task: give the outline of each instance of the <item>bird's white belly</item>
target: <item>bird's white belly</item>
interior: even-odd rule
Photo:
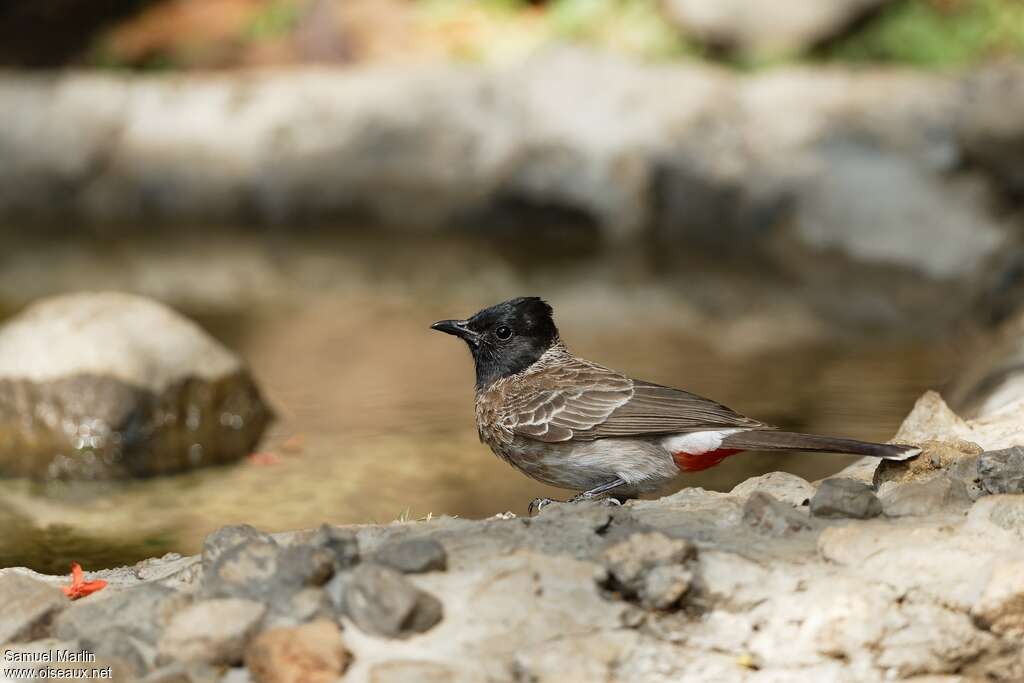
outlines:
[[[544,443],[518,437],[512,444],[503,447],[498,455],[529,476],[549,485],[579,491],[587,490],[619,478],[627,482],[631,491],[644,492],[657,490],[680,473],[669,452],[654,440],[636,439],[603,439],[582,442]]]

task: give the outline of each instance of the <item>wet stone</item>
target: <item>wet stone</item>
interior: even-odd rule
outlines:
[[[606,549],[601,559],[607,574],[600,580],[605,588],[627,599],[635,601],[648,608],[663,610],[676,606],[689,590],[694,577],[684,563],[695,555],[695,549],[689,542],[682,539],[674,539],[658,532],[634,533],[626,540],[615,544]]]
[[[884,514],[889,517],[899,517],[920,516],[941,512],[961,512],[971,505],[971,498],[963,482],[944,475],[940,475],[928,480],[912,482],[894,486],[881,497]]]
[[[234,665],[242,662],[246,646],[258,629],[266,611],[266,606],[253,601],[237,599],[216,599],[204,601],[188,606],[174,615],[160,639],[158,647],[158,661],[169,661],[196,662],[217,665]]]
[[[770,495],[762,491],[757,491],[749,497],[744,506],[742,520],[748,526],[764,534],[774,536],[784,536],[812,528],[812,523],[806,513],[786,503],[780,502]]]
[[[372,564],[362,564],[345,576],[342,603],[344,613],[364,632],[391,638],[399,638],[426,631],[440,622],[443,616],[443,606],[436,597],[416,587],[400,573],[390,568]]]
[[[86,480],[153,476],[235,461],[252,452],[272,416],[252,377],[235,355],[190,321],[160,303],[142,297],[108,292],[59,296],[36,303],[0,328],[0,476]]]
[[[0,645],[13,642],[22,642],[45,637],[55,616],[69,605],[69,599],[57,588],[31,578],[12,573],[0,577]]]
[[[857,481],[848,479],[827,479],[822,482],[810,502],[810,511],[813,516],[820,517],[867,519],[879,516],[882,512],[882,504],[869,485]]]
[[[447,554],[443,546],[437,540],[424,538],[396,542],[385,545],[373,555],[372,562],[390,567],[404,573],[420,573],[434,571],[444,571],[447,567]]]
[[[322,620],[292,628],[278,628],[263,632],[252,641],[245,656],[245,663],[253,679],[259,683],[334,683],[341,677],[351,660],[351,656],[346,648],[339,627],[330,621]]]
[[[1024,448],[1019,446],[1000,450],[983,452],[979,457],[977,464],[977,473],[983,490],[988,494],[1017,494],[1024,493]]]

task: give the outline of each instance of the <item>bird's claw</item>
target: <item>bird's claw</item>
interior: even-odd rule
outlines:
[[[553,503],[560,502],[549,498],[539,497],[531,501],[528,506],[528,516],[533,516],[541,511],[546,506]]]
[[[621,501],[612,497],[598,497],[595,495],[587,495],[584,493],[575,496],[566,501],[558,501],[548,498],[536,498],[531,501],[528,506],[528,515],[533,516],[538,513],[545,507],[552,503],[563,502],[570,504],[580,503],[586,501],[593,501],[599,504],[610,507],[617,507],[622,505]]]

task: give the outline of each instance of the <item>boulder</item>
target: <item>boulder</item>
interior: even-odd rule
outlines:
[[[189,321],[159,303],[140,297],[115,293],[88,293],[55,297],[36,303],[0,328],[0,475],[37,478],[102,479],[162,475],[236,460],[252,452],[271,416],[252,378],[239,359]]]

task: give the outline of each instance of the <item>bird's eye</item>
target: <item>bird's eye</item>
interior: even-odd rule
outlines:
[[[512,331],[510,327],[503,325],[499,325],[495,330],[495,335],[498,339],[503,341],[512,338]]]

